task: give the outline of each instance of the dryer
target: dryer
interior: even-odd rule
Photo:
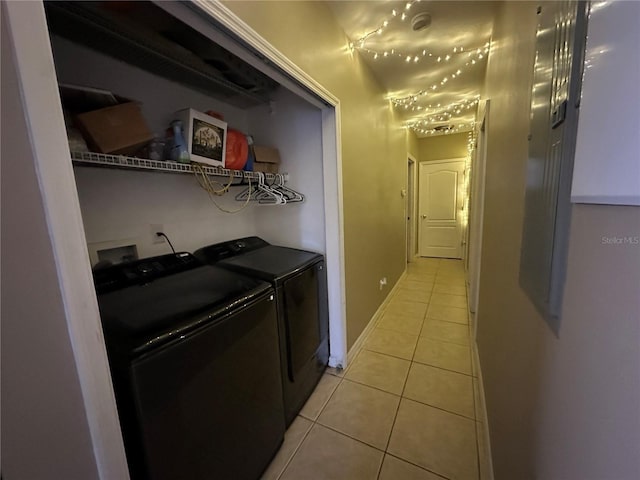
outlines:
[[[329,353],[327,284],[324,258],[321,254],[298,249],[272,245],[258,237],[247,237],[204,247],[194,252],[195,256],[204,262],[270,282],[275,290],[278,315],[283,390],[286,426],[290,425],[316,386],[328,363]]]

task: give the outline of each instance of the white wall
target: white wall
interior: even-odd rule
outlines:
[[[191,251],[208,244],[256,234],[255,224],[257,207],[253,204],[235,215],[220,212],[211,203],[206,192],[199,187],[194,176],[160,173],[136,172],[86,167],[75,167],[75,174],[87,241],[90,250],[106,248],[122,244],[136,244],[139,258],[170,253],[170,247],[165,243],[153,244],[152,225],[160,224],[177,251]],[[233,200],[236,189],[217,201],[229,209],[238,209],[243,204]],[[274,208],[284,209],[288,206]]]
[[[322,127],[321,111],[283,88],[276,93],[272,107],[260,106],[249,111],[248,117],[249,129],[257,145],[278,145],[282,163],[279,170],[290,173],[291,181],[287,184],[305,195],[305,202],[286,206],[286,215],[282,215],[281,207],[262,206],[256,216],[256,227],[270,242],[282,245],[307,249],[325,253],[325,232],[323,189],[322,140],[318,134]]]
[[[637,480],[640,476],[640,339],[640,207],[591,205],[575,205],[572,210],[568,265],[559,338],[548,333],[541,340],[541,358],[536,370],[540,382],[535,419],[535,454],[537,478],[572,480]],[[604,237],[636,237],[636,244],[606,243]]]
[[[584,203],[640,205],[640,144],[637,137],[640,132],[640,96],[637,91],[640,84],[640,56],[637,49],[640,44],[640,3],[633,1],[611,1],[607,2],[593,2],[589,21],[586,57],[572,190],[572,202]]]

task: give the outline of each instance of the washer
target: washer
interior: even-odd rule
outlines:
[[[258,237],[249,237],[203,247],[193,254],[204,262],[270,282],[276,291],[285,413],[286,426],[290,425],[314,389],[327,366],[329,354],[327,284],[324,257],[320,254],[302,250],[272,245]]]
[[[94,278],[121,425],[132,479],[174,480],[227,478],[253,480],[260,477],[283,441],[284,430],[279,343],[274,289],[268,283],[219,268],[204,265],[188,253],[178,253],[115,266],[95,273]]]

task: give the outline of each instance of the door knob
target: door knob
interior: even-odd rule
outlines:
[[[428,215],[424,214],[420,216],[423,218],[421,219],[425,219],[428,217],[426,216]]]

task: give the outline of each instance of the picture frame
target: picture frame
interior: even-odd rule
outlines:
[[[214,166],[225,167],[225,163],[227,136],[227,123],[221,120],[191,108],[176,112],[175,119],[182,121],[185,140],[191,161]]]

